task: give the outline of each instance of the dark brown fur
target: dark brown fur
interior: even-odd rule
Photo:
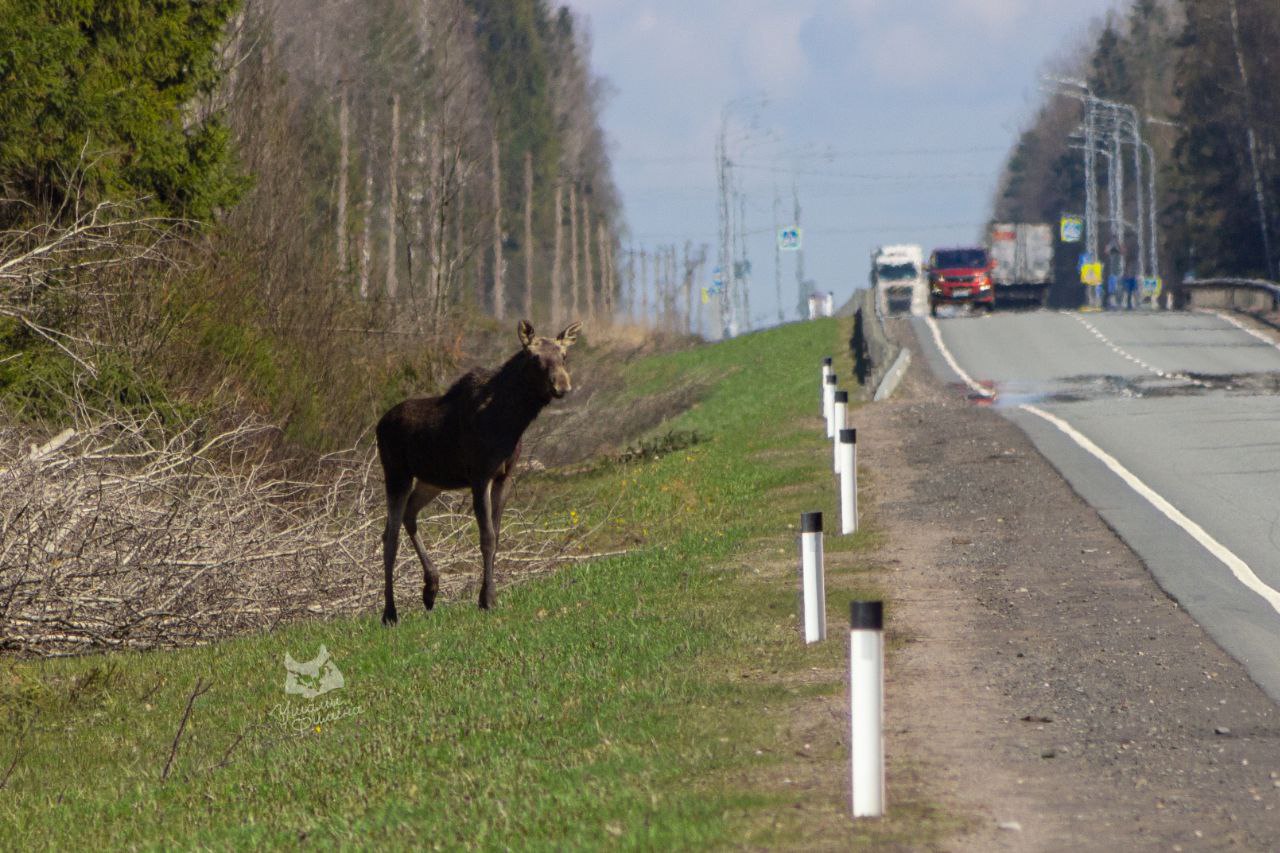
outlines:
[[[554,339],[535,336],[532,326],[523,319],[518,326],[522,348],[496,371],[476,369],[462,376],[442,396],[404,400],[389,410],[376,425],[377,444],[386,482],[387,518],[384,539],[385,606],[382,621],[389,626],[397,621],[393,590],[393,573],[399,542],[399,529],[402,523],[424,568],[423,605],[432,610],[440,580],[417,534],[417,514],[441,491],[470,488],[479,529],[484,572],[478,605],[486,610],[495,604],[493,561],[500,531],[501,517],[526,428],[547,404],[572,389],[564,357],[582,325],[574,322]]]

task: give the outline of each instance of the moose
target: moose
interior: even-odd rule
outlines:
[[[393,591],[393,575],[399,541],[399,530],[402,523],[424,569],[423,604],[432,611],[439,586],[439,577],[417,533],[417,514],[442,491],[470,488],[479,529],[483,568],[478,607],[488,610],[495,605],[494,560],[504,507],[521,450],[523,433],[545,406],[572,390],[566,362],[567,351],[577,338],[582,323],[574,322],[553,339],[537,336],[527,319],[517,325],[521,349],[496,370],[475,369],[460,377],[442,396],[406,399],[386,412],[376,426],[377,446],[385,477],[387,516],[383,539],[385,587],[384,625],[394,625],[398,620]]]

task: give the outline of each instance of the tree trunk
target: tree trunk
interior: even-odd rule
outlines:
[[[503,252],[502,202],[499,140],[495,131],[492,140],[491,146],[493,205],[493,315],[498,321],[505,318],[505,289],[504,282],[505,268]]]
[[[554,212],[554,249],[551,288],[551,315],[553,328],[560,329],[564,320],[563,291],[563,184],[558,183],[555,189]]]
[[[578,241],[577,188],[575,182],[570,187],[570,288],[571,316],[576,319],[579,317],[579,277],[578,254]]]
[[[425,262],[427,285],[426,299],[430,308],[433,324],[439,314],[440,298],[442,286],[443,254],[445,246],[446,221],[441,200],[444,192],[441,177],[443,170],[441,158],[439,130],[432,130],[428,155],[426,190],[427,222]]]
[[[348,271],[347,209],[348,205],[348,179],[350,148],[349,105],[345,90],[340,95],[339,118],[339,128],[340,142],[336,212],[336,254],[339,273],[345,276]]]
[[[648,276],[648,252],[643,247],[640,252],[640,276],[638,282],[640,297],[640,312],[638,318],[641,326],[649,327],[649,299]]]
[[[396,253],[396,241],[397,173],[399,154],[399,94],[393,94],[391,107],[390,146],[390,158],[388,168],[388,196],[386,208],[387,248],[387,262],[385,290],[388,298],[394,300],[398,289]]]
[[[359,292],[361,299],[368,299],[370,292],[370,278],[372,258],[372,232],[373,180],[373,167],[372,156],[367,156],[366,161],[366,169],[364,195],[361,204],[361,228],[360,249]]]
[[[591,216],[589,199],[584,195],[582,202],[582,219],[583,223],[582,232],[582,242],[584,265],[584,291],[586,313],[588,320],[594,320],[595,308],[595,290],[593,262],[591,245],[592,240]]]
[[[525,319],[532,322],[533,318],[534,262],[533,201],[533,160],[531,151],[526,151],[524,159],[524,187],[525,191],[524,240],[525,282],[523,298],[523,314]]]
[[[601,220],[598,224],[599,241],[602,275],[601,296],[601,308],[605,322],[612,325],[614,318],[614,302],[616,269],[614,259],[613,242],[610,238],[609,232],[605,222]]]
[[[1270,226],[1266,194],[1263,177],[1259,164],[1257,140],[1253,123],[1252,95],[1240,37],[1238,13],[1236,0],[1230,0],[1230,19],[1233,45],[1238,71],[1242,86],[1247,151],[1249,158],[1260,227],[1262,246],[1267,273],[1270,278],[1275,278],[1275,267],[1270,245]]]

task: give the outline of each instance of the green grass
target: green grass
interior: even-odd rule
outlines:
[[[706,399],[661,429],[695,430],[706,440],[641,462],[604,464],[567,481],[548,476],[536,487],[581,497],[581,524],[598,524],[611,540],[639,542],[628,554],[594,561],[501,591],[497,611],[482,614],[468,601],[427,614],[402,601],[400,626],[383,630],[373,612],[363,619],[307,622],[203,648],[4,664],[0,674],[0,774],[18,757],[0,799],[0,849],[293,847],[301,841],[325,847],[580,849],[663,849],[785,842],[789,824],[764,821],[787,804],[789,793],[767,780],[782,759],[776,750],[757,752],[801,702],[842,692],[840,630],[848,597],[870,591],[859,569],[829,569],[830,642],[806,648],[796,639],[793,571],[795,524],[801,509],[833,510],[827,444],[814,429],[820,357],[837,350],[848,332],[834,320],[795,325],[637,363],[630,395],[690,371],[721,378]],[[323,643],[345,676],[346,687],[311,700],[283,693],[283,655],[308,661]],[[905,822],[854,837],[842,821],[840,844],[937,834],[947,821],[930,819],[920,828]],[[199,677],[214,685],[196,701],[167,781],[160,778],[189,696]],[[828,538],[830,553],[867,547],[873,535]],[[826,674],[794,683],[785,674],[815,669]],[[920,816],[918,802],[902,814]]]

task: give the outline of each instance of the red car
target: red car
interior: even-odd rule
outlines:
[[[984,306],[988,311],[995,310],[995,293],[990,273],[995,266],[986,249],[981,247],[938,249],[932,253],[928,267],[930,291],[930,307],[932,316],[936,316],[938,306],[945,304],[968,304]]]

